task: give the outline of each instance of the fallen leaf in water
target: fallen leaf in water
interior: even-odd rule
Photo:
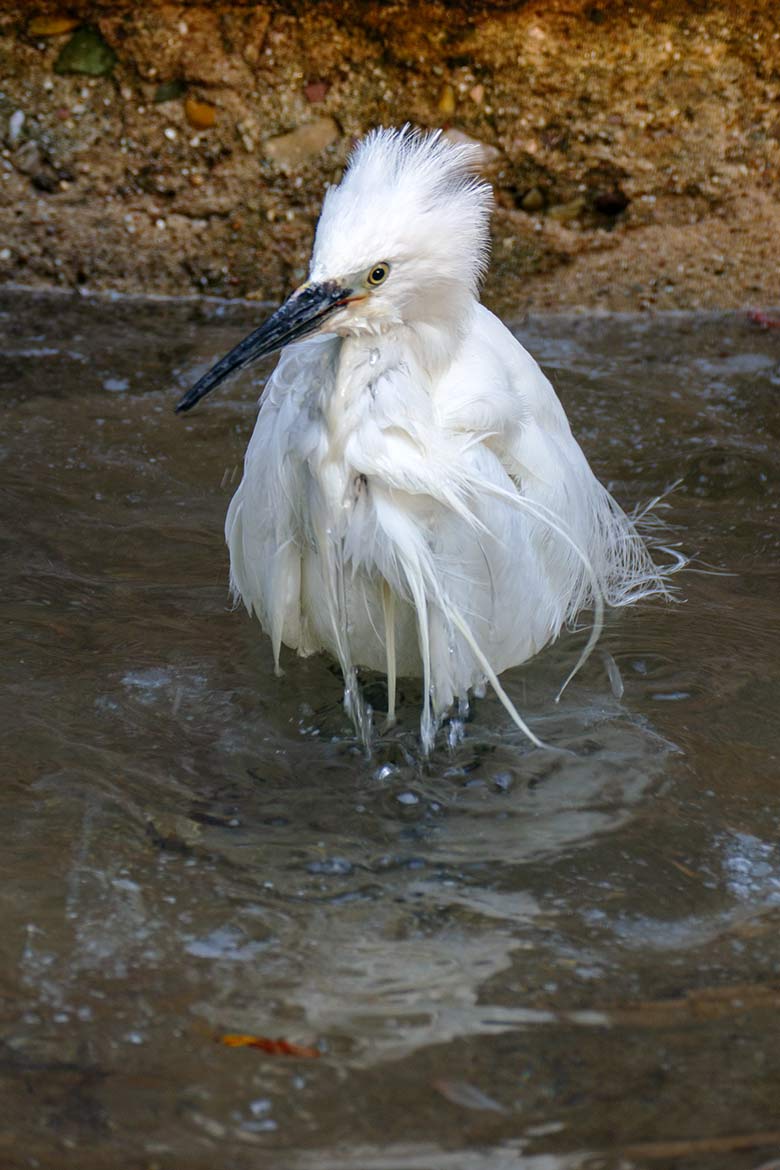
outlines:
[[[505,1113],[505,1108],[478,1088],[466,1082],[443,1080],[436,1080],[433,1084],[434,1089],[451,1102],[469,1109]]]
[[[218,1038],[220,1043],[232,1048],[248,1047],[258,1049],[273,1055],[283,1055],[301,1058],[317,1058],[321,1055],[317,1049],[297,1044],[280,1038],[274,1039],[260,1036],[239,1034],[225,1034]]]

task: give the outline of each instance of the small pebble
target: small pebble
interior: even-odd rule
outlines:
[[[183,81],[177,80],[160,83],[157,87],[153,99],[155,103],[160,104],[181,98],[186,92],[186,85]]]
[[[15,151],[12,161],[17,171],[30,176],[34,175],[39,171],[43,161],[38,143],[32,140],[28,140]]]
[[[330,83],[321,80],[308,83],[304,88],[304,92],[307,99],[312,105],[323,101],[327,95],[330,88]]]
[[[338,139],[340,132],[338,126],[332,118],[322,117],[300,126],[290,133],[268,139],[263,146],[263,154],[283,170],[294,170],[319,154]]]
[[[555,205],[549,208],[547,213],[548,217],[562,223],[568,223],[578,218],[586,207],[586,201],[584,197],[578,197],[570,201],[562,204]]]
[[[538,187],[533,187],[524,195],[521,201],[521,208],[528,213],[532,213],[541,210],[544,206],[545,202],[543,194]]]
[[[455,112],[456,106],[456,97],[454,87],[449,84],[445,84],[440,93],[438,101],[438,109],[441,114],[446,117],[452,116]]]
[[[61,35],[71,31],[78,27],[80,21],[72,17],[52,15],[54,16],[41,16],[33,18],[27,28],[28,35],[36,37],[44,37]]]
[[[25,120],[25,113],[21,110],[16,110],[11,116],[9,120],[7,141],[9,146],[13,148],[16,144],[20,136]]]
[[[77,29],[61,51],[54,65],[54,72],[58,74],[84,74],[97,77],[111,74],[117,59],[116,55],[97,30],[89,26],[84,26]]]
[[[185,115],[189,123],[197,129],[207,129],[213,127],[217,118],[217,109],[209,103],[203,102],[193,98],[187,98],[184,105]]]
[[[474,138],[455,128],[450,128],[444,132],[443,138],[455,145],[469,145],[479,148],[479,163],[483,166],[487,166],[500,158],[502,154],[498,148]]]
[[[472,101],[476,104],[482,104],[484,99],[485,91],[484,85],[480,83],[471,88],[469,95]]]

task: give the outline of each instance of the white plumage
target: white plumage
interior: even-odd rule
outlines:
[[[317,230],[308,281],[272,319],[217,366],[179,405],[185,410],[233,370],[295,336],[308,339],[287,345],[265,390],[240,485],[226,515],[232,587],[270,635],[277,663],[282,643],[305,655],[326,649],[344,670],[346,706],[364,737],[369,730],[355,675],[359,665],[387,673],[391,722],[398,674],[423,677],[422,744],[430,751],[437,727],[453,703],[490,681],[516,724],[538,743],[501,688],[497,675],[535,655],[587,606],[595,606],[594,642],[603,604],[623,605],[666,589],[633,523],[594,477],[547,377],[505,326],[476,299],[486,260],[491,190],[473,176],[474,150],[406,130],[376,130],[357,146],[340,186],[328,190]]]

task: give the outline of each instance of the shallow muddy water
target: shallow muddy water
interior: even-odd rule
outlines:
[[[274,678],[269,647],[258,627],[228,605],[222,523],[254,418],[258,380],[246,376],[184,418],[171,413],[178,394],[264,314],[258,306],[112,300],[0,293],[2,424],[2,809],[0,973],[0,1164],[5,1167],[335,1170],[554,1170],[656,1166],[751,1170],[780,1158],[780,775],[780,526],[780,330],[761,330],[742,317],[550,318],[522,323],[517,332],[554,379],[586,452],[624,505],[646,501],[680,478],[664,514],[695,567],[679,577],[680,605],[651,604],[610,618],[602,643],[621,671],[625,693],[615,699],[603,656],[596,653],[556,707],[552,700],[583,642],[572,634],[504,681],[535,730],[574,755],[532,750],[491,696],[476,702],[463,742],[422,764],[416,744],[419,687],[404,683],[401,726],[379,740],[370,761],[357,747],[340,705],[341,682],[327,659],[285,660],[286,676]],[[232,1032],[282,1039],[319,1051],[317,1058],[223,1045]]]

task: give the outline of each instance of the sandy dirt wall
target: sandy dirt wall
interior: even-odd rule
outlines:
[[[495,186],[494,259],[485,297],[516,309],[581,306],[623,309],[771,304],[780,301],[780,8],[773,2],[627,4],[574,0],[519,4],[282,3],[80,3],[0,5],[0,281],[162,293],[279,296],[302,279],[323,188],[338,178],[353,140],[374,125],[410,122],[470,136],[483,144],[485,172]]]

